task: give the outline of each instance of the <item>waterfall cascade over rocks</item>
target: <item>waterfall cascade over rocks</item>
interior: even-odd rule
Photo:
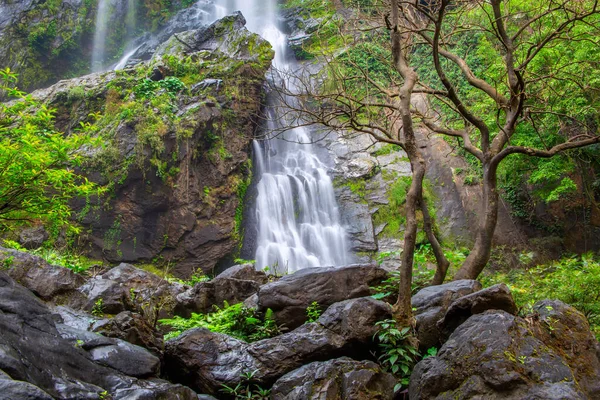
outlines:
[[[310,267],[346,265],[351,261],[346,231],[341,222],[332,181],[328,173],[328,167],[318,156],[309,130],[303,127],[285,130],[291,123],[280,114],[277,95],[268,95],[266,113],[268,117],[261,138],[253,143],[255,165],[254,170],[257,177],[256,220],[256,269],[268,267],[272,273],[283,274]],[[294,93],[294,81],[285,78],[287,73],[299,67],[296,62],[286,58],[287,36],[277,27],[277,0],[200,0],[190,8],[175,16],[174,20],[181,19],[181,23],[171,25],[190,29],[213,22],[234,11],[241,11],[246,19],[248,29],[261,35],[271,43],[275,51],[273,66],[268,78],[275,89],[280,85],[288,85],[287,89]],[[143,38],[136,40],[113,69],[122,69],[151,38]],[[97,30],[106,29],[105,17],[99,16]]]

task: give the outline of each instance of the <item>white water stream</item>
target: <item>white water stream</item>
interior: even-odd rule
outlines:
[[[254,142],[255,172],[259,177],[256,205],[257,233],[256,266],[258,270],[268,266],[273,273],[293,272],[303,268],[323,266],[337,266],[346,264],[350,261],[345,228],[341,225],[339,212],[327,166],[317,156],[309,131],[304,128],[296,128],[268,140]],[[227,2],[226,7],[229,12],[240,10],[246,19],[248,29],[261,35],[271,43],[276,53],[272,71],[269,77],[276,85],[283,81],[281,73],[295,69],[296,63],[286,60],[287,38],[277,27],[277,0],[236,0]],[[268,110],[267,135],[285,124],[277,113],[278,107],[272,107]],[[292,86],[292,82],[288,80],[285,84]],[[293,91],[295,87],[287,87]]]
[[[276,96],[270,96],[265,135],[268,139],[254,142],[255,173],[258,177],[256,207],[256,269],[269,267],[271,272],[280,274],[310,267],[346,265],[351,261],[345,229],[341,224],[339,212],[327,166],[319,159],[309,131],[304,128],[292,129],[281,135],[273,135],[274,131],[285,128],[286,123],[277,112]],[[287,37],[277,26],[277,0],[200,0],[188,10],[195,24],[202,25],[210,23],[234,11],[241,11],[247,21],[248,29],[259,34],[271,43],[275,51],[274,66],[268,77],[274,85],[286,84],[294,92],[293,82],[283,79],[286,71],[294,70],[298,65],[286,59]],[[136,50],[126,53],[115,69],[123,68]],[[98,17],[97,33],[106,27],[102,23],[103,19]],[[99,0],[101,5],[108,0]]]
[[[106,39],[108,31],[108,21],[110,17],[110,7],[109,0],[99,0],[96,17],[91,64],[92,72],[98,72],[103,70],[103,62],[105,57],[106,43]]]

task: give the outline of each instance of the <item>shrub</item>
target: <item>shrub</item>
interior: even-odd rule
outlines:
[[[557,299],[573,306],[583,313],[587,318],[595,335],[600,338],[600,304],[598,300],[600,291],[600,260],[597,255],[590,253],[579,256],[570,256],[549,264],[539,265],[529,269],[513,269],[506,273],[498,272],[481,277],[483,283],[487,286],[503,282],[509,286],[516,302],[525,311],[529,311],[534,303],[543,299]]]
[[[173,330],[165,336],[165,341],[177,337],[187,330],[195,328],[205,328],[214,332],[226,334],[245,341],[251,342],[279,335],[282,332],[275,322],[272,311],[268,309],[264,316],[260,316],[256,310],[244,307],[242,303],[230,306],[225,302],[224,307],[221,309],[215,306],[216,311],[208,314],[195,313],[189,318],[184,318],[177,316],[171,319],[165,319],[159,320],[160,324],[171,327]]]

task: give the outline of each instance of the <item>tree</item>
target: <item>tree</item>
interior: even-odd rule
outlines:
[[[503,160],[512,154],[549,158],[566,151],[599,143],[597,106],[599,82],[590,72],[598,73],[596,55],[600,26],[598,0],[552,0],[548,2],[533,2],[521,0],[459,1],[443,0],[429,4],[411,0],[401,2],[400,7],[419,14],[423,20],[408,27],[420,41],[435,73],[425,84],[440,90],[434,94],[445,118],[436,120],[429,115],[422,115],[423,122],[434,132],[458,139],[460,145],[480,163],[482,171],[482,208],[474,246],[455,278],[477,278],[489,260],[494,232],[497,223],[499,195],[497,180],[498,169]],[[463,44],[470,41],[475,48],[466,48]],[[470,51],[475,51],[478,55],[474,58]]]
[[[84,159],[82,148],[91,146],[93,142],[86,130],[89,126],[84,124],[79,132],[66,136],[54,128],[53,111],[30,96],[13,87],[17,77],[8,69],[0,70],[0,93],[16,99],[12,102],[0,104],[0,229],[5,230],[16,224],[41,221],[55,228],[60,228],[70,224],[71,210],[68,202],[76,196],[85,198],[102,193],[102,188],[90,182],[82,175],[76,171]]]
[[[406,203],[407,222],[403,257],[401,291],[395,314],[408,311],[412,262],[415,206],[421,198],[420,182],[425,166],[419,153],[419,137],[415,135],[415,120],[419,120],[432,131],[453,140],[480,166],[482,202],[475,242],[467,259],[454,278],[476,278],[488,262],[498,215],[498,169],[509,155],[520,154],[533,157],[552,158],[566,151],[599,143],[598,120],[599,67],[595,58],[598,45],[598,3],[593,0],[555,0],[535,3],[523,0],[442,0],[427,2],[416,0],[362,0],[357,20],[347,19],[333,29],[322,29],[329,34],[325,44],[337,43],[336,51],[329,51],[321,59],[326,64],[322,75],[293,77],[300,89],[300,96],[288,91],[283,97],[300,97],[302,106],[295,108],[297,124],[320,123],[330,128],[367,134],[379,141],[400,145],[409,155],[414,176]],[[410,99],[427,95],[431,108],[423,112],[411,105]],[[561,180],[552,192],[556,195],[569,189],[569,180],[564,170]]]
[[[292,126],[319,124],[340,132],[359,132],[369,135],[377,141],[400,146],[406,153],[411,163],[412,177],[404,205],[406,219],[400,269],[400,283],[398,300],[393,308],[394,318],[403,326],[410,326],[412,313],[411,297],[412,291],[412,276],[418,229],[417,211],[421,210],[423,217],[423,228],[432,247],[438,265],[433,284],[443,284],[449,264],[436,237],[426,200],[423,194],[423,181],[426,169],[425,160],[420,150],[413,121],[412,101],[415,94],[428,93],[429,89],[418,86],[418,76],[409,62],[413,33],[402,28],[408,25],[399,21],[416,17],[407,12],[400,14],[399,0],[393,0],[383,9],[371,9],[367,31],[384,30],[385,41],[370,42],[366,40],[357,41],[338,25],[337,38],[345,43],[337,45],[347,50],[335,58],[328,54],[320,54],[325,66],[316,76],[303,70],[299,73],[281,72],[288,82],[292,82],[291,89],[276,87],[281,106],[283,118],[294,123],[281,125]],[[331,36],[319,38],[327,43],[331,42]],[[384,18],[384,10],[393,11]],[[328,35],[334,30],[326,29]],[[329,50],[327,45],[321,47]],[[364,14],[360,18],[364,21]]]

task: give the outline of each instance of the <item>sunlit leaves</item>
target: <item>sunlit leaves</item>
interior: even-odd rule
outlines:
[[[90,127],[83,126],[78,133],[66,135],[54,129],[54,111],[29,96],[9,86],[16,81],[16,77],[9,69],[0,71],[0,91],[16,97],[15,101],[0,104],[0,218],[1,228],[6,228],[11,224],[36,220],[41,220],[54,227],[61,227],[69,224],[71,213],[69,201],[75,197],[88,197],[95,194],[100,194],[102,190],[77,172],[76,167],[82,163],[83,156],[79,150],[84,146],[89,146],[94,143],[88,134]]]

